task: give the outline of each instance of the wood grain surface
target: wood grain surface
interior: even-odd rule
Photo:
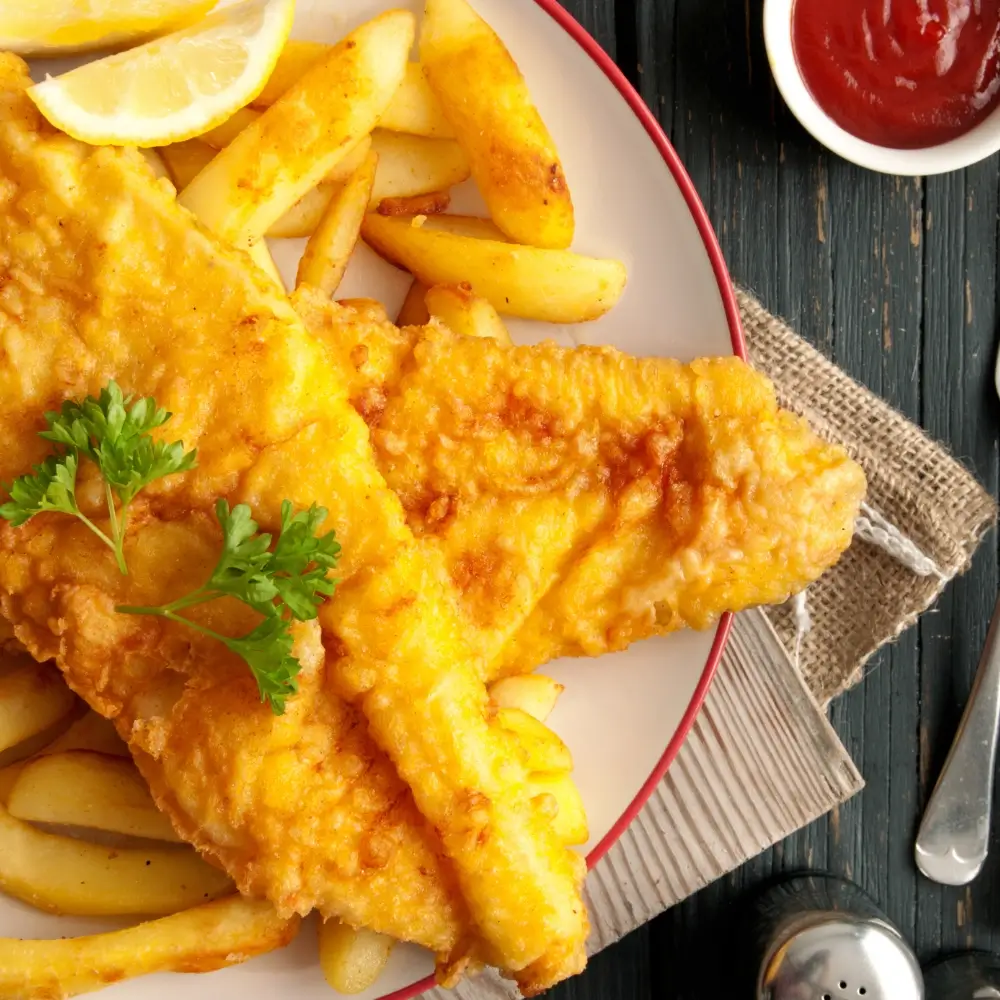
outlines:
[[[809,341],[952,449],[993,493],[997,493],[999,404],[992,388],[998,312],[997,283],[1000,170],[996,157],[963,172],[924,180],[887,177],[863,171],[823,151],[791,117],[772,84],[762,40],[760,0],[564,0],[567,7],[613,56],[656,114],[677,148],[710,214],[734,279],[754,290],[768,308],[785,316]],[[961,890],[936,886],[916,874],[911,848],[919,816],[951,741],[969,689],[999,582],[996,538],[990,535],[967,575],[952,584],[936,608],[873,663],[867,681],[832,705],[831,719],[868,783],[864,792],[838,811],[789,838],[596,957],[587,973],[550,994],[560,1000],[714,999],[733,986],[729,925],[747,892],[778,873],[814,867],[851,877],[875,897],[925,959],[972,947],[1000,950],[1000,844],[973,886]]]

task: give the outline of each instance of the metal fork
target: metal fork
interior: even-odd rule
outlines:
[[[988,853],[993,786],[1000,720],[1000,603],[998,599],[971,692],[954,742],[925,812],[916,840],[915,857],[918,868],[930,879],[948,885],[965,885],[979,874]],[[996,390],[1000,396],[1000,359],[998,355],[995,373]]]

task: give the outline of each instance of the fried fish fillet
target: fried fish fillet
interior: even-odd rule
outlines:
[[[783,601],[820,576],[848,546],[865,485],[864,474],[841,448],[821,442],[801,419],[779,409],[771,382],[735,358],[697,361],[690,366],[667,360],[630,358],[610,348],[507,347],[494,341],[457,336],[439,325],[399,329],[370,307],[332,304],[307,287],[294,294],[293,304],[310,329],[328,345],[331,364],[341,372],[355,407],[369,423],[380,470],[401,500],[413,533],[442,559],[457,590],[466,630],[491,678],[527,671],[561,655],[595,655],[624,648],[635,640],[685,627],[707,628],[726,612]]]
[[[481,666],[468,646],[443,561],[413,538],[400,503],[376,469],[366,426],[348,403],[344,383],[288,304],[239,252],[224,247],[196,225],[134,151],[87,147],[49,130],[23,92],[28,80],[22,61],[6,55],[0,68],[0,481],[20,475],[48,449],[35,433],[61,400],[95,394],[113,377],[129,392],[153,396],[176,415],[167,431],[198,451],[199,468],[145,490],[127,540],[128,577],[84,526],[62,515],[41,515],[24,527],[0,529],[0,610],[33,656],[55,659],[73,689],[116,725],[180,834],[229,871],[243,892],[269,897],[283,914],[314,909],[431,947],[452,969],[470,960],[491,962],[515,977],[526,992],[536,992],[584,967],[587,918],[581,896],[584,860],[558,841],[511,736],[491,717]],[[218,555],[218,532],[210,510],[219,496],[250,503],[263,528],[276,529],[281,502],[325,505],[344,550],[336,596],[323,608],[321,637],[302,629],[303,691],[280,719],[259,703],[246,667],[217,643],[169,622],[115,613],[116,604],[160,605],[205,580]],[[243,608],[222,600],[203,607],[206,624],[223,633],[242,634],[252,625]],[[92,475],[78,484],[82,510],[99,518],[101,490]]]

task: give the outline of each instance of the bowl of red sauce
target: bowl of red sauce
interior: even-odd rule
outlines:
[[[842,157],[876,171],[906,175],[924,175],[960,169],[1000,150],[1000,0],[764,0],[764,31],[769,60],[779,91],[797,118],[820,142]]]

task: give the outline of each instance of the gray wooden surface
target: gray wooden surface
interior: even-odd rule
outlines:
[[[761,0],[563,0],[617,62],[657,115],[681,155],[716,228],[732,274],[840,365],[952,448],[991,490],[997,491],[1000,406],[991,388],[998,310],[998,219],[1000,171],[996,157],[960,173],[925,180],[885,177],[862,171],[823,151],[785,110],[770,77],[761,35]],[[747,892],[779,873],[815,867],[851,877],[875,897],[925,959],[964,948],[1000,949],[1000,842],[978,880],[968,889],[944,889],[919,877],[911,859],[917,820],[958,722],[998,590],[998,555],[996,537],[990,534],[969,574],[950,587],[934,611],[878,658],[867,681],[832,705],[831,718],[867,781],[867,789],[837,813],[812,825],[595,958],[587,973],[550,994],[563,1000],[696,999],[746,996],[732,979],[732,923]]]

